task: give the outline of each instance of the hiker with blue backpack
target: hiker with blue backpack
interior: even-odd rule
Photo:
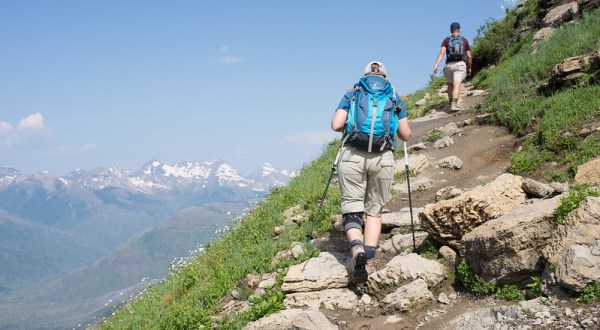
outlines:
[[[446,60],[443,72],[448,84],[447,91],[450,109],[452,111],[458,111],[458,99],[460,95],[460,84],[466,77],[471,74],[472,62],[472,58],[469,43],[467,39],[460,35],[460,25],[457,21],[450,24],[451,35],[444,39],[434,67],[434,74],[437,74],[439,65],[445,54]]]
[[[342,198],[341,207],[344,228],[353,258],[351,278],[354,283],[364,283],[368,278],[367,267],[375,256],[381,231],[381,215],[384,205],[389,201],[394,172],[394,151],[396,144],[395,135],[406,142],[411,136],[411,130],[408,122],[407,113],[402,101],[388,80],[385,67],[382,62],[371,62],[366,65],[363,77],[342,98],[331,122],[332,129],[337,132],[344,132],[341,148],[338,155],[339,159],[338,176]]]

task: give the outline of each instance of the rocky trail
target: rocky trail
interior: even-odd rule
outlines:
[[[555,263],[556,273],[560,273],[560,255],[565,253],[565,243],[556,239],[550,227],[559,196],[569,189],[565,184],[546,184],[506,173],[510,163],[510,156],[517,146],[516,138],[505,128],[486,124],[486,115],[477,115],[474,110],[482,102],[485,92],[466,85],[462,90],[460,112],[446,112],[441,104],[426,116],[412,121],[413,137],[409,143],[409,164],[413,216],[411,220],[405,176],[405,161],[403,157],[397,158],[394,192],[383,216],[383,229],[373,271],[365,284],[355,285],[350,282],[348,268],[351,258],[339,216],[334,223],[334,230],[314,240],[313,244],[321,251],[320,255],[290,268],[281,287],[286,295],[284,310],[249,324],[246,329],[528,329],[600,329],[600,308],[598,304],[582,305],[567,296],[559,294],[517,302],[497,299],[490,295],[479,297],[467,291],[454,276],[459,257],[464,258],[488,281],[512,283],[527,280],[534,274],[541,274],[544,266],[539,252],[546,245],[543,256]],[[253,288],[256,295],[274,284],[277,273],[248,276],[243,286]],[[249,302],[235,299],[234,294],[223,302],[223,317],[247,308]],[[302,243],[297,243],[275,258],[294,258],[303,252]],[[302,221],[303,216],[297,208],[286,211],[289,224]],[[546,267],[544,275],[554,280],[554,288],[568,279],[561,279]],[[430,243],[428,237],[445,244],[439,249]],[[414,238],[418,249],[413,251],[412,222],[415,227]],[[562,237],[574,237],[568,231]]]

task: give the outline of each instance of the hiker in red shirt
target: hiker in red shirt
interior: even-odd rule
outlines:
[[[445,54],[446,60],[443,72],[448,84],[447,92],[451,111],[458,111],[458,100],[460,93],[460,84],[466,77],[471,74],[472,62],[470,47],[468,40],[460,35],[460,24],[457,22],[453,22],[450,27],[451,35],[443,40],[436,62],[434,69],[434,74],[437,74],[439,65]]]

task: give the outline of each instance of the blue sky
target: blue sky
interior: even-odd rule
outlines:
[[[372,60],[384,61],[390,79],[400,94],[411,93],[425,86],[433,69],[442,39],[448,34],[451,21],[461,22],[463,35],[471,42],[486,19],[503,17],[502,6],[513,6],[505,0],[403,1],[298,1],[284,0],[158,1],[0,0],[0,166],[11,166],[29,175],[44,170],[62,176],[75,169],[89,170],[111,165],[134,172],[151,160],[166,162],[223,160],[245,175],[269,161],[276,168],[299,169],[322,153],[324,142],[336,137],[329,128],[331,117],[342,95],[361,75],[366,63]]]

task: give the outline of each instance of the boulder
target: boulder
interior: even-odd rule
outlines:
[[[536,202],[516,207],[508,211],[502,216],[484,223],[463,236],[461,254],[467,261],[474,271],[487,281],[495,283],[517,283],[529,280],[531,276],[540,275],[544,267],[540,252],[550,238],[555,227],[554,218],[555,211],[559,204],[559,196],[551,199],[536,200]]]
[[[327,290],[308,292],[303,292],[291,293],[287,295],[284,301],[285,308],[300,308],[309,307],[317,309],[323,305],[324,308],[331,310],[339,309],[350,310],[357,306],[358,298],[356,294],[348,289],[327,289]]]
[[[396,256],[380,270],[371,274],[366,284],[366,289],[367,293],[375,294],[384,292],[390,288],[395,287],[403,283],[411,282],[417,279],[422,279],[426,282],[428,287],[434,287],[443,281],[447,276],[445,267],[437,261],[424,258],[414,252],[403,256]]]
[[[600,158],[596,158],[578,167],[578,170],[575,176],[575,183],[588,184],[592,186],[600,187]]]
[[[420,173],[424,169],[431,165],[426,156],[423,155],[409,154],[407,158],[408,160],[409,169],[413,174]],[[396,160],[395,165],[395,173],[402,172],[406,172],[406,162],[404,156],[400,159]]]
[[[483,186],[479,186],[450,200],[443,200],[433,205],[427,205],[419,215],[421,227],[436,239],[458,250],[461,245],[460,241],[462,237],[473,229],[489,220],[497,218],[516,206],[525,202],[526,195],[522,188],[523,177],[507,174],[503,174],[493,181]]]
[[[572,20],[579,12],[579,7],[577,1],[572,1],[574,2],[567,3],[551,9],[542,20],[542,24],[546,27],[556,27],[562,23]]]
[[[406,227],[410,228],[413,223],[418,228],[418,214],[423,211],[423,208],[413,208],[412,221],[411,220],[411,213],[409,208],[403,208],[398,212],[382,213],[382,228],[385,230],[390,230],[394,228],[401,227]]]
[[[380,247],[381,251],[384,253],[391,251],[397,255],[403,255],[408,253],[413,250],[413,236],[411,232],[407,234],[400,234],[392,236],[392,237],[384,242]],[[423,232],[415,232],[414,245],[418,248],[427,238],[428,234]]]
[[[572,57],[565,59],[552,68],[551,77],[543,81],[538,90],[543,93],[553,92],[557,89],[563,88],[564,86],[575,85],[586,81],[591,81],[599,78],[600,60],[600,50],[590,53]]]
[[[569,214],[564,223],[557,228],[542,253],[548,264],[547,273],[552,273],[557,283],[562,287],[580,292],[589,284],[600,280],[600,197],[587,197],[578,208]]]
[[[347,287],[349,280],[347,266],[351,260],[349,256],[339,253],[322,252],[318,257],[312,258],[300,264],[290,267],[287,274],[284,278],[282,286],[282,290],[287,293],[292,292],[304,292]]]
[[[262,318],[250,324],[243,328],[245,330],[286,330],[309,329],[336,330],[339,328],[335,325],[331,324],[323,313],[315,309],[301,310],[303,309],[286,309],[274,314]]]
[[[406,311],[410,309],[414,306],[418,306],[420,307],[434,300],[434,296],[428,289],[427,283],[422,279],[418,279],[410,283],[399,288],[395,291],[385,296],[381,302],[386,310],[390,312],[399,311]]]
[[[523,181],[522,189],[530,196],[537,198],[546,198],[551,196],[555,193],[555,189],[551,186],[534,180],[526,177]]]

